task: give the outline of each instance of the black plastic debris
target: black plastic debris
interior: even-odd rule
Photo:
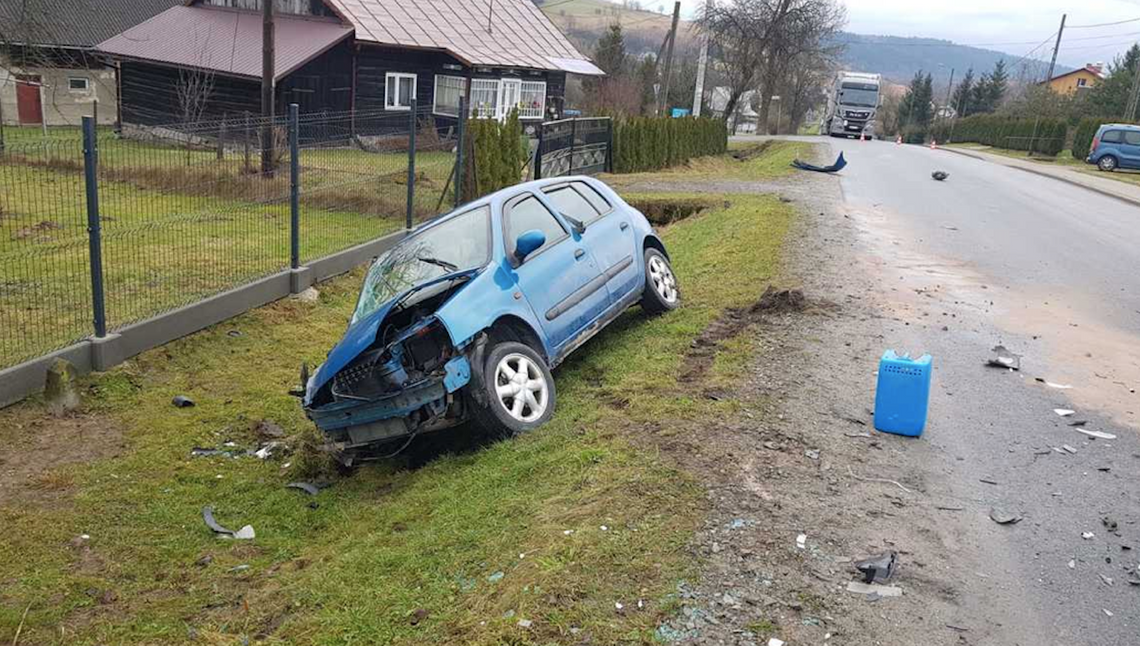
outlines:
[[[175,407],[182,408],[192,407],[195,406],[195,402],[187,396],[182,395],[178,395],[173,398],[172,403]]]
[[[1119,525],[1117,521],[1109,516],[1103,518],[1102,522],[1105,527],[1109,532],[1113,532],[1117,531]]]
[[[847,164],[842,151],[837,158],[835,163],[828,166],[818,166],[806,163],[798,159],[793,160],[791,165],[796,168],[802,170],[827,173],[833,173],[843,169]]]
[[[869,584],[877,582],[881,582],[889,580],[893,576],[897,563],[897,552],[891,551],[867,559],[855,562],[854,567],[863,573],[863,582]]]
[[[1010,525],[1018,523],[1023,519],[1021,515],[996,508],[991,508],[989,515],[994,522],[1001,525]]]
[[[290,482],[284,486],[288,488],[301,490],[309,495],[314,496],[320,492],[320,487],[308,482]]]
[[[948,178],[949,174],[945,172],[940,170],[935,170],[937,171],[932,172],[931,177],[938,181],[943,181]]]
[[[1020,370],[1020,356],[1011,352],[1002,345],[997,345],[991,350],[995,355],[988,360],[985,365],[989,366],[1014,370]]]

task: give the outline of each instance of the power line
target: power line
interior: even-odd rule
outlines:
[[[1136,22],[1140,22],[1140,18],[1135,18],[1113,22],[1085,25],[1071,25],[1066,28],[1073,29],[1093,28],[1111,26]]]

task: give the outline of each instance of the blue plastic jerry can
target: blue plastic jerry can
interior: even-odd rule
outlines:
[[[874,425],[877,430],[894,434],[916,437],[922,435],[926,422],[931,378],[932,358],[928,353],[915,360],[906,355],[901,357],[888,348],[880,360],[875,398]]]

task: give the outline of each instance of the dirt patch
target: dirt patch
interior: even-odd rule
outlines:
[[[629,198],[628,203],[644,214],[647,219],[654,225],[664,225],[693,216],[711,208],[725,208],[730,204],[724,200],[697,198],[672,199],[668,198]]]
[[[53,221],[48,220],[44,220],[32,226],[19,229],[12,236],[12,240],[21,240],[49,232],[61,229],[61,225]],[[44,240],[49,238],[45,235],[41,235],[38,239]]]
[[[0,435],[0,487],[0,501],[25,505],[50,502],[69,495],[74,485],[71,474],[63,467],[119,456],[126,448],[121,430],[104,418],[93,416],[76,416],[59,419],[43,418],[7,429]]]
[[[680,379],[680,383],[692,383],[700,380],[711,366],[721,342],[737,336],[750,325],[760,322],[764,316],[792,312],[803,312],[807,307],[807,300],[800,289],[780,290],[769,285],[758,301],[746,308],[730,308],[705,328],[701,335],[693,341],[690,351],[684,357]]]

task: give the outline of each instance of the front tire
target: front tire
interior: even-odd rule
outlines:
[[[1114,171],[1117,167],[1118,163],[1115,157],[1111,155],[1105,155],[1098,160],[1097,165],[1101,171],[1110,172]]]
[[[644,255],[645,261],[645,284],[643,288],[641,303],[643,310],[652,315],[659,314],[676,309],[680,304],[680,294],[676,279],[668,259],[658,250],[651,248],[647,248]]]
[[[522,343],[510,341],[496,344],[487,357],[483,367],[482,387],[484,391],[473,407],[474,415],[478,423],[491,434],[502,436],[514,436],[534,429],[548,421],[554,412],[556,397],[553,377],[546,363],[536,351]]]

